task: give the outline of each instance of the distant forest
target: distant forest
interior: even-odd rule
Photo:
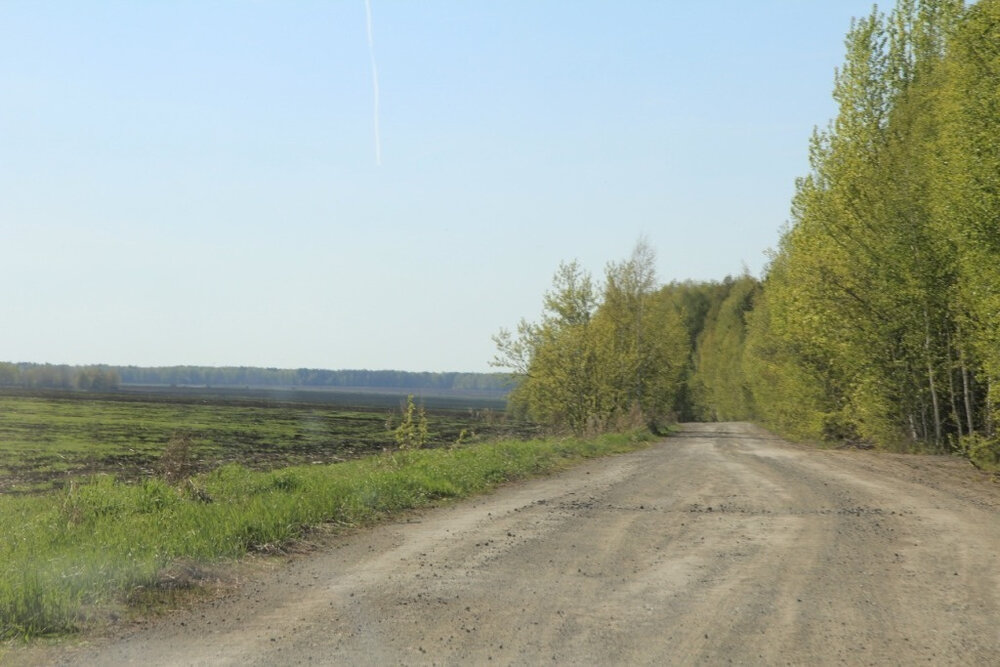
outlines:
[[[91,391],[111,391],[129,385],[155,386],[313,388],[334,388],[397,389],[470,393],[499,396],[510,391],[509,375],[501,373],[413,372],[386,370],[343,370],[184,366],[152,367],[98,365],[85,366],[0,362],[0,387],[13,387],[47,389],[69,389]]]

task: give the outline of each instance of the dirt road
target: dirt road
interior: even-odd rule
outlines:
[[[906,457],[855,451],[819,451],[789,444],[745,424],[686,425],[680,435],[642,452],[593,462],[553,477],[508,487],[491,496],[430,511],[404,522],[352,534],[328,549],[259,575],[222,598],[119,636],[45,656],[43,660],[79,664],[661,664],[999,664],[1000,654],[1000,486],[961,461],[939,457]]]

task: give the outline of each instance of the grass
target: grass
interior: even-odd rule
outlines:
[[[400,511],[483,492],[511,480],[552,472],[582,459],[637,449],[649,436],[636,433],[587,439],[509,440],[458,447],[387,453],[336,464],[294,466],[259,472],[234,463],[172,483],[156,477],[129,484],[104,474],[50,493],[31,495],[0,495],[0,631],[0,640],[72,632],[121,608],[140,591],[171,588],[178,568],[211,567],[254,551],[271,551],[299,538],[312,526],[329,523],[351,526],[369,524]]]
[[[371,454],[395,445],[392,433],[385,427],[388,414],[399,411],[399,397],[381,397],[383,401],[395,400],[395,410],[383,405],[351,405],[340,403],[293,403],[236,396],[144,394],[94,395],[68,392],[48,395],[0,393],[0,493],[35,493],[60,488],[88,475],[103,472],[125,479],[140,480],[158,473],[164,452],[179,439],[187,441],[192,470],[204,471],[227,462],[236,462],[259,470],[297,463],[332,462]],[[487,408],[456,407],[428,409],[432,446],[452,444],[463,430],[491,439],[524,429]],[[315,395],[332,400],[344,398],[336,394]]]

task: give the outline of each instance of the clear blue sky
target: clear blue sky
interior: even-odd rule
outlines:
[[[381,166],[376,165],[373,88],[363,0],[330,2],[281,0],[95,1],[0,0],[0,360],[70,363],[239,365],[487,371],[494,331],[536,314],[558,261],[576,258],[598,275],[607,261],[624,258],[642,233],[657,250],[660,280],[718,279],[746,268],[759,275],[788,215],[795,177],[805,174],[808,136],[835,113],[830,91],[851,17],[869,13],[872,3],[852,0],[728,0],[711,2],[371,1],[380,101]]]

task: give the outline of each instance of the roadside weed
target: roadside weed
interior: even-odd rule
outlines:
[[[0,639],[68,632],[112,612],[140,591],[168,588],[172,579],[164,575],[181,563],[216,563],[252,552],[272,552],[302,536],[309,527],[325,523],[355,526],[369,524],[403,510],[425,506],[437,500],[479,494],[507,481],[550,472],[582,459],[637,449],[646,437],[636,434],[584,439],[502,441],[444,449],[410,449],[336,464],[296,466],[261,472],[233,463],[173,484],[162,478],[149,478],[137,483],[124,483],[104,474],[55,492],[26,496],[0,496],[0,602]]]

